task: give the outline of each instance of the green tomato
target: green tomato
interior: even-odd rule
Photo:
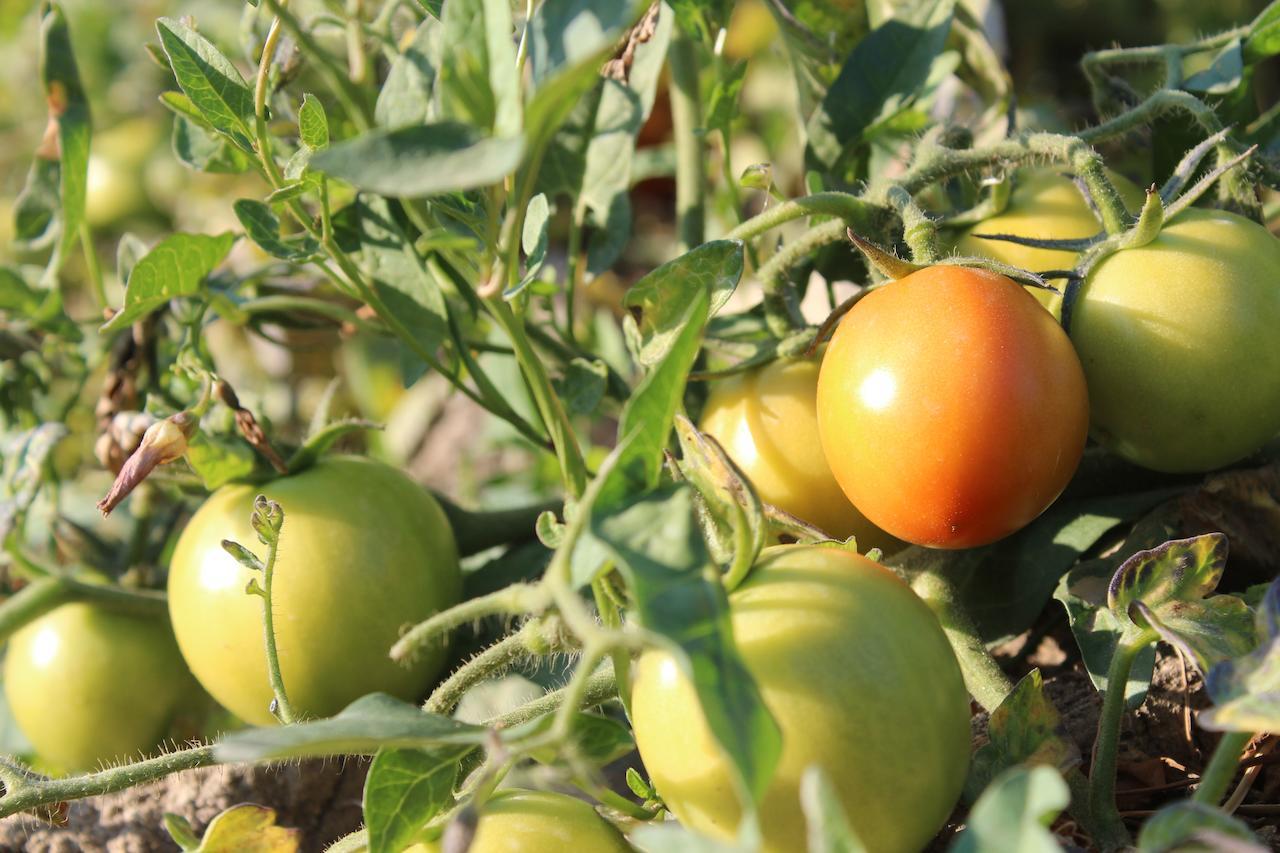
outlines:
[[[616,828],[602,817],[586,802],[564,794],[536,790],[506,789],[494,794],[483,806],[469,853],[629,853],[633,850]],[[409,847],[404,853],[439,853],[439,842],[422,842]]]
[[[1035,272],[1073,269],[1079,257],[1077,252],[1033,247],[1005,241],[985,239],[976,235],[1004,234],[1041,240],[1058,239],[1080,239],[1094,236],[1102,230],[1100,222],[1073,181],[1059,172],[1045,167],[1019,172],[1005,210],[969,229],[956,244],[957,253],[964,256],[985,257]],[[1140,210],[1144,194],[1133,184],[1119,175],[1108,173],[1130,210]],[[1039,301],[1056,314],[1062,297],[1053,292],[1038,288],[1028,288]]]
[[[274,720],[268,710],[272,697],[265,658],[262,599],[244,591],[254,574],[225,552],[220,543],[228,538],[266,556],[249,523],[255,495],[261,493],[280,504],[285,515],[273,578],[274,628],[285,690],[296,711],[307,718],[332,715],[360,696],[379,690],[409,701],[418,698],[437,676],[447,651],[439,646],[424,650],[410,666],[398,665],[387,654],[404,626],[415,624],[458,602],[462,590],[455,537],[437,501],[401,472],[382,463],[358,457],[330,457],[299,473],[260,486],[230,485],[216,491],[189,521],[175,548],[169,574],[169,607],[179,647],[198,680],[223,706],[250,723],[269,724]]]
[[[816,404],[819,367],[817,360],[780,360],[758,369],[713,383],[702,417],[701,430],[715,438],[752,483],[761,499],[843,540],[855,535],[860,552],[877,546],[890,553],[901,548],[903,544],[872,524],[848,500],[828,465],[820,440]]]
[[[810,765],[820,765],[832,782],[854,828],[868,849],[883,853],[918,851],[942,826],[956,802],[965,778],[970,748],[969,701],[954,654],[932,612],[896,575],[877,563],[841,548],[792,545],[766,549],[760,562],[729,598],[733,634],[740,653],[780,728],[783,742],[780,762],[760,808],[765,853],[802,850],[807,832],[798,794],[801,776]],[[643,653],[635,669],[631,716],[638,749],[655,787],[675,816],[689,828],[721,839],[733,839],[741,816],[730,766],[708,727],[688,677],[669,653],[656,650]]]
[[[163,136],[161,125],[152,119],[134,118],[93,136],[91,143],[87,175],[85,216],[88,223],[95,228],[105,228],[148,211],[151,205],[145,188],[144,169],[149,158],[156,150]]]
[[[65,604],[19,629],[10,640],[4,666],[4,689],[16,722],[41,758],[64,771],[90,770],[110,761],[138,758],[140,753],[151,753],[170,733],[174,721],[193,708],[192,695],[200,693],[180,654],[169,625],[164,618],[119,612],[92,603]]]
[[[1142,466],[1165,472],[1200,472],[1235,462],[1257,449],[1280,430],[1280,242],[1261,225],[1232,213],[1192,208],[1165,225],[1158,237],[1146,246],[1120,251],[1102,260],[1083,285],[1069,317],[1070,335],[1080,356],[1087,380],[1093,435],[1117,453]]]

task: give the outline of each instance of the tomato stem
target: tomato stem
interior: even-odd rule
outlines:
[[[1252,737],[1252,732],[1225,732],[1217,745],[1192,797],[1193,801],[1216,807],[1220,804],[1230,783],[1238,770],[1241,754]]]
[[[477,683],[504,674],[522,660],[535,656],[565,651],[569,648],[557,619],[552,616],[526,622],[520,629],[486,648],[454,672],[434,690],[423,705],[424,710],[443,715],[451,714],[464,694]]]
[[[550,603],[550,597],[541,584],[522,584],[504,587],[492,593],[468,600],[435,615],[413,627],[394,644],[390,651],[390,657],[398,662],[406,662],[419,650],[435,642],[442,642],[447,634],[458,627],[488,616],[499,615],[523,615],[540,613]]]
[[[1097,823],[1113,831],[1117,837],[1127,837],[1115,800],[1116,763],[1122,716],[1125,708],[1126,686],[1133,663],[1139,653],[1152,641],[1152,637],[1144,632],[1138,636],[1122,640],[1117,644],[1108,670],[1107,681],[1090,770],[1089,779],[1090,812]],[[1107,849],[1112,848],[1098,842]]]
[[[671,40],[668,50],[668,61],[671,74],[670,94],[673,132],[676,150],[676,212],[680,249],[683,253],[704,242],[705,214],[703,198],[706,182],[703,115],[700,95],[697,44],[683,32],[677,32]]]
[[[88,583],[64,576],[51,574],[33,581],[0,604],[0,644],[24,625],[67,603],[82,601],[103,605],[121,611],[160,616],[167,615],[167,601],[163,592],[131,590],[115,585]]]

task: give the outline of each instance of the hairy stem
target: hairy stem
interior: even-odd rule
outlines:
[[[274,570],[278,553],[280,532],[278,528],[276,534],[269,543],[267,556],[264,567],[262,595],[264,618],[264,639],[267,659],[269,679],[275,700],[275,706],[271,711],[284,724],[292,724],[298,719],[288,698],[281,671],[274,629],[274,617],[272,601]]]
[[[549,602],[549,597],[540,584],[513,584],[486,595],[471,599],[439,613],[413,627],[394,644],[390,651],[390,657],[399,662],[409,660],[416,652],[432,643],[443,641],[448,633],[461,626],[482,618],[495,615],[518,615],[535,614],[541,612]]]
[[[1107,675],[1107,687],[1104,697],[1089,775],[1090,811],[1095,821],[1104,826],[1124,830],[1115,799],[1116,765],[1122,717],[1125,705],[1125,688],[1135,658],[1152,639],[1144,634],[1132,639],[1121,640],[1114,651]]]
[[[451,714],[465,693],[476,684],[504,674],[521,661],[535,655],[542,655],[563,651],[567,648],[557,620],[551,617],[546,619],[528,621],[518,630],[486,648],[454,672],[434,690],[423,705],[424,710],[441,715]]]

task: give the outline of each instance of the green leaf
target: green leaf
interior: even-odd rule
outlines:
[[[198,430],[188,441],[186,459],[208,490],[212,491],[229,482],[249,477],[257,469],[257,457],[253,449],[241,440],[209,434]]]
[[[716,240],[700,246],[650,272],[628,289],[623,301],[625,307],[638,310],[640,314],[638,325],[642,343],[638,358],[643,366],[652,366],[666,358],[683,329],[683,319],[696,294],[706,294],[709,298],[709,313],[714,314],[729,299],[741,278],[744,267],[744,246],[740,240]]]
[[[733,643],[727,598],[695,519],[693,491],[687,484],[676,483],[629,500],[617,508],[593,508],[589,534],[606,550],[626,577],[634,602],[633,617],[640,626],[667,640],[670,649],[695,688],[709,726],[737,770],[746,792],[758,803],[771,778],[781,750],[780,733]]]
[[[965,787],[965,798],[973,802],[999,774],[1018,765],[1043,765],[1065,770],[1079,763],[1081,757],[1072,745],[1057,734],[1061,721],[1058,711],[1044,693],[1043,679],[1038,668],[1023,677],[990,717],[988,725],[988,742],[978,749],[974,755]]]
[[[725,134],[730,132],[732,123],[739,113],[738,102],[748,66],[747,60],[741,60],[727,65],[712,89],[708,102],[706,122],[707,127]]]
[[[237,69],[212,43],[180,21],[170,18],[161,18],[156,25],[161,42],[178,84],[192,104],[215,130],[225,134],[245,151],[252,151],[249,140],[254,119],[253,93]]]
[[[482,137],[473,127],[447,121],[393,129],[380,128],[320,150],[311,159],[311,168],[345,181],[360,189],[395,198],[427,196],[482,187],[497,183],[513,172],[519,164],[523,149],[521,138]]]
[[[304,262],[316,255],[320,248],[317,240],[305,234],[283,238],[280,233],[280,220],[267,204],[255,200],[239,199],[231,206],[249,238],[267,253],[277,258],[297,262]]]
[[[573,760],[599,767],[603,766],[631,754],[636,746],[630,729],[620,722],[597,714],[580,713],[574,716],[571,739],[575,751]],[[522,740],[527,737],[550,731],[555,722],[554,715],[547,714],[511,730],[511,737]],[[536,760],[549,765],[562,764],[564,760],[563,750],[553,747],[534,751],[532,755]]]
[[[1241,40],[1236,37],[1215,52],[1209,67],[1187,77],[1182,84],[1182,88],[1189,91],[1213,95],[1221,95],[1229,93],[1239,87],[1243,79],[1244,65],[1244,54]]]
[[[21,274],[11,266],[0,266],[0,311],[12,312],[16,316],[32,315],[43,300],[43,295],[29,285]]]
[[[950,31],[954,0],[928,0],[913,9],[910,17],[887,19],[857,44],[807,126],[809,142],[808,159],[829,171],[834,171],[846,152],[862,142],[867,131],[908,107],[928,80],[936,57],[941,53]]]
[[[706,323],[710,298],[706,290],[698,289],[691,294],[681,315],[671,326],[670,344],[662,360],[654,365],[627,402],[619,418],[618,437],[628,442],[619,457],[616,470],[620,482],[630,482],[635,488],[652,488],[659,480],[663,462],[663,453],[668,444],[676,412],[682,400],[688,376],[698,353]]]
[[[344,419],[328,423],[310,434],[302,445],[288,460],[286,466],[291,471],[296,472],[311,466],[338,441],[345,436],[360,431],[381,428],[377,423],[357,419]]]
[[[1174,851],[1229,850],[1235,853],[1265,853],[1269,848],[1258,843],[1258,839],[1245,823],[1210,805],[1191,801],[1181,801],[1163,807],[1147,820],[1139,834],[1137,848],[1140,853],[1170,853]]]
[[[1219,661],[1242,656],[1253,648],[1255,641],[1251,611],[1241,599],[1228,595],[1206,596],[1216,588],[1225,565],[1228,547],[1226,537],[1219,532],[1186,539],[1170,541],[1156,548],[1136,554],[1124,563],[1113,578],[1108,591],[1108,606],[1121,622],[1137,632],[1153,632],[1185,653],[1205,675]]]
[[[212,818],[198,847],[194,848],[195,853],[295,853],[300,849],[301,830],[276,826],[276,812],[271,808],[254,804],[239,804],[231,807]]]
[[[436,75],[439,28],[427,23],[418,26],[411,41],[392,63],[386,80],[379,93],[375,107],[375,120],[380,126],[396,128],[417,124],[425,124],[432,116],[433,92]]]
[[[733,6],[732,0],[671,0],[667,5],[673,10],[681,30],[696,38],[708,43],[712,42],[720,30],[728,26]]]
[[[172,813],[165,813],[162,818],[166,830],[174,841],[184,851],[195,851],[200,845],[200,838],[188,820],[183,816]]]
[[[808,853],[867,853],[867,849],[850,825],[837,793],[821,767],[814,765],[805,770],[800,781],[800,799],[808,830]]]
[[[80,79],[65,14],[60,3],[49,3],[41,25],[42,47],[40,65],[41,82],[49,109],[50,118],[57,126],[58,188],[61,236],[56,254],[58,264],[65,259],[80,236],[79,231],[85,210],[91,129],[88,99]]]
[[[1247,732],[1280,731],[1280,579],[1267,586],[1267,591],[1255,614],[1258,647],[1245,656],[1220,662],[1210,670],[1206,678],[1206,688],[1214,703],[1214,707],[1201,712],[1198,718],[1200,726],[1210,730]]]
[[[134,268],[138,263],[150,250],[149,245],[136,235],[130,232],[125,232],[121,237],[117,245],[116,256],[116,266],[117,276],[122,283],[127,284]]]
[[[526,256],[526,272],[517,284],[505,290],[503,294],[504,298],[511,299],[522,291],[535,280],[545,261],[548,247],[548,229],[550,208],[546,195],[538,192],[530,201],[526,213],[522,231],[522,248]]]
[[[460,763],[475,747],[471,746],[452,746],[428,750],[406,749],[381,749],[371,763],[365,783],[363,799],[363,814],[368,833],[368,853],[398,853],[410,845],[426,823],[433,818],[451,801]]]
[[[23,248],[30,250],[42,249],[53,243],[60,233],[60,168],[57,160],[37,154],[30,167],[26,181],[13,206],[15,242]]]
[[[1255,63],[1280,52],[1280,2],[1273,1],[1251,23],[1244,45],[1244,60],[1251,64]]]
[[[1069,788],[1056,770],[1043,766],[1029,768],[1014,768],[999,776],[982,795],[971,810],[966,828],[951,847],[952,853],[1002,853],[1013,850],[1023,853],[1056,853],[1062,849],[1051,833],[1046,829],[1070,802]]]
[[[383,747],[425,749],[447,746],[477,746],[483,744],[488,730],[423,711],[418,707],[385,694],[375,693],[360,698],[333,717],[281,727],[250,728],[225,735],[214,747],[215,756],[220,763],[253,762],[312,756],[316,757],[346,754],[373,754]]]
[[[236,236],[230,232],[219,235],[174,234],[161,241],[136,264],[130,275],[123,308],[101,327],[103,332],[111,332],[128,326],[173,298],[200,294],[205,278],[222,262],[235,242]]]
[[[59,423],[44,423],[39,426],[12,436],[0,447],[0,457],[3,461],[3,477],[0,481],[0,544],[6,540],[20,517],[33,503],[46,477],[46,463],[58,443],[70,433],[67,427]]]
[[[608,382],[608,368],[602,361],[574,358],[567,365],[564,376],[553,382],[567,412],[571,415],[588,415],[595,412],[606,391]]]
[[[180,162],[195,170],[216,174],[238,174],[247,171],[253,164],[251,157],[229,141],[226,137],[204,127],[180,114],[174,121],[171,139],[172,150]]]
[[[715,535],[708,535],[713,555],[719,563],[738,565],[739,560],[751,566],[765,545],[768,531],[762,503],[754,487],[717,441],[698,430],[687,417],[676,415],[675,430],[681,449],[678,465],[682,476],[696,488],[702,500],[699,509],[701,515],[708,516]],[[724,582],[732,588],[741,578],[726,578]],[[747,545],[742,546],[744,535]]]
[[[635,3],[618,0],[545,0],[538,7],[529,23],[529,56],[533,71],[534,89],[541,89],[554,80],[576,69],[596,62],[602,52],[615,47],[622,32],[635,18]]]
[[[301,143],[311,149],[316,150],[327,147],[330,139],[327,116],[322,103],[315,96],[305,93],[298,113],[299,135]]]
[[[436,279],[426,269],[388,201],[376,195],[361,195],[357,203],[360,243],[359,260],[374,290],[400,324],[410,332],[423,350],[434,353],[449,335],[448,311],[444,296]]]
[[[441,21],[442,30],[439,43],[440,61],[436,71],[435,92],[441,118],[454,120],[482,128],[501,138],[513,138],[521,132],[521,95],[516,67],[512,20],[509,0],[474,0],[474,2],[445,4]]]

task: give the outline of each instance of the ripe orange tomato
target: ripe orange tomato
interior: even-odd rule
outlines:
[[[701,430],[717,440],[754,486],[760,498],[842,540],[855,535],[859,552],[878,547],[890,554],[903,545],[871,524],[846,498],[823,455],[819,438],[816,405],[819,364],[813,360],[779,360],[759,369],[715,382],[702,415]]]
[[[824,357],[818,388],[818,412],[822,446],[832,470],[850,500],[875,524],[898,538],[930,547],[967,548],[989,543],[1016,531],[1039,515],[1065,487],[1081,458],[1088,427],[1088,402],[1082,366],[1065,332],[1031,295],[1005,276],[975,269],[934,265],[869,293],[841,322]]]

